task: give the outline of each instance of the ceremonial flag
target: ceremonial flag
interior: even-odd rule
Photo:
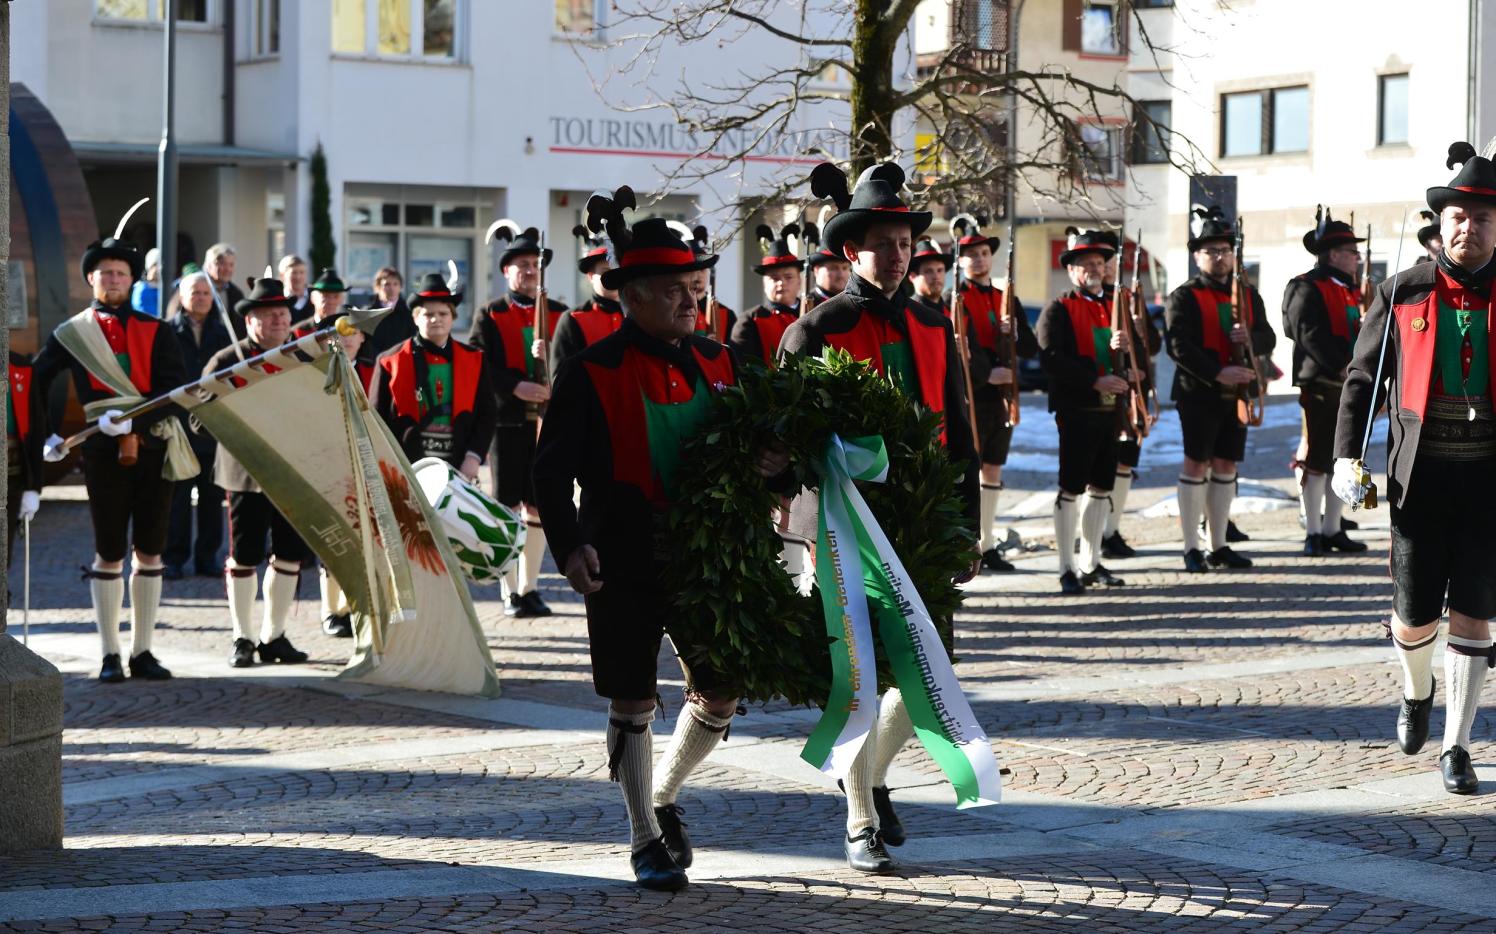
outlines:
[[[227,374],[175,390],[170,397],[197,418],[245,468],[321,560],[346,593],[356,617],[354,655],[340,677],[373,684],[492,697],[499,694],[499,681],[460,567],[440,523],[423,496],[405,456],[382,420],[369,407],[355,372],[333,338],[311,335],[233,367]]]
[[[881,436],[846,439],[832,435],[821,465],[820,514],[815,569],[831,644],[833,683],[826,707],[801,756],[824,772],[844,778],[878,716],[878,681],[873,636],[875,624],[919,739],[954,787],[960,808],[994,804],[1001,798],[1001,776],[991,745],[965,698],[929,612],[893,548],[853,481],[885,482],[890,462]]]

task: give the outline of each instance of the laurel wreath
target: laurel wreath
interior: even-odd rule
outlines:
[[[848,438],[881,434],[889,456],[888,482],[859,484],[862,494],[906,566],[950,651],[952,618],[961,598],[951,579],[970,564],[973,542],[957,491],[963,468],[951,462],[939,440],[940,417],[914,402],[873,369],[836,350],[823,359],[792,355],[772,370],[750,361],[740,368],[739,382],[716,395],[710,427],[687,442],[682,453],[676,502],[661,518],[668,560],[664,581],[676,612],[677,651],[694,673],[709,672],[712,684],[734,685],[745,699],[759,702],[782,698],[795,705],[824,706],[830,688],[830,639],[817,592],[800,595],[778,562],[782,542],[770,515],[781,499],[754,468],[757,452],[776,438],[789,448],[796,487],[818,488],[817,466],[832,433]],[[894,684],[881,645],[877,647],[880,689]]]

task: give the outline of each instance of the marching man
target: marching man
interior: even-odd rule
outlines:
[[[1491,405],[1496,392],[1496,342],[1493,338],[1493,254],[1496,250],[1496,167],[1466,142],[1450,146],[1448,168],[1463,164],[1448,185],[1426,189],[1427,203],[1439,216],[1442,249],[1434,261],[1403,270],[1379,286],[1355,345],[1339,407],[1332,488],[1352,508],[1365,504],[1371,479],[1361,461],[1369,422],[1382,403],[1390,408],[1386,499],[1391,511],[1390,570],[1393,588],[1392,639],[1403,674],[1403,702],[1397,721],[1397,739],[1404,754],[1418,754],[1427,739],[1435,686],[1432,665],[1440,618],[1448,607],[1449,625],[1444,657],[1446,718],[1439,764],[1445,789],[1454,794],[1474,794],[1480,784],[1470,756],[1471,731],[1493,654],[1490,620],[1496,617],[1496,582],[1491,571],[1496,544],[1496,416]],[[1384,393],[1377,379],[1389,380]]]
[[[119,620],[124,596],[123,561],[133,543],[132,575],[130,579],[131,619],[130,676],[159,681],[172,677],[151,652],[153,630],[158,613],[164,567],[161,560],[168,532],[173,481],[195,477],[198,468],[173,405],[135,419],[121,419],[124,409],[168,392],[188,382],[175,336],[165,323],[128,307],[131,285],[143,273],[140,252],[117,237],[91,243],[82,257],[81,270],[95,297],[91,306],[64,322],[50,336],[34,363],[34,392],[46,399],[54,379],[65,369],[71,370],[75,392],[89,418],[98,420],[99,432],[82,442],[82,464],[94,533],[95,557],[87,572],[95,616],[103,647],[101,682],[117,683],[125,680],[119,645]],[[61,437],[49,437],[45,453],[48,460],[62,460]]]
[[[736,382],[736,368],[730,349],[695,331],[696,300],[690,284],[693,273],[716,262],[717,256],[698,257],[660,218],[641,219],[630,230],[610,198],[592,196],[606,205],[606,223],[620,265],[602,274],[605,286],[618,289],[627,318],[618,332],[591,345],[562,364],[544,423],[535,464],[535,487],[554,557],[572,586],[585,600],[595,690],[610,701],[607,741],[611,777],[621,785],[631,825],[633,870],[641,887],[672,891],[685,886],[693,855],[675,798],[689,774],[720,744],[736,709],[737,689],[706,682],[685,666],[686,700],[655,782],[651,725],[657,701],[656,668],[663,633],[673,630],[669,600],[661,588],[654,516],[670,507],[682,443],[701,429],[710,412],[711,395]],[[760,451],[756,468],[767,477],[784,474],[789,459],[783,452]],[[573,501],[573,482],[581,486],[580,511]],[[674,650],[684,658],[692,648],[677,641]]]
[[[773,238],[769,227],[761,225],[758,231],[760,242],[766,245],[761,262],[752,269],[762,277],[765,302],[738,316],[733,326],[729,342],[741,357],[772,363],[784,332],[798,318],[804,263],[789,246],[788,238],[797,234],[794,225],[787,226],[777,238]]]

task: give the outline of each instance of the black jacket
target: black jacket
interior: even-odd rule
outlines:
[[[1289,281],[1283,300],[1283,319],[1284,333],[1293,343],[1293,385],[1300,386],[1320,379],[1340,383],[1351,360],[1354,343],[1354,337],[1340,338],[1332,328],[1329,309],[1318,283],[1332,280],[1354,292],[1356,285],[1336,276],[1322,264],[1309,272]]]
[[[50,430],[47,422],[45,398],[36,388],[31,357],[11,351],[9,357],[11,379],[9,405],[16,405],[16,392],[21,391],[26,397],[25,414],[14,412],[18,430],[25,418],[26,433],[23,443],[18,446],[12,445],[10,456],[13,463],[18,459],[21,469],[20,490],[40,491],[44,483],[44,468],[43,449]]]
[[[376,358],[387,351],[416,336],[418,332],[413,319],[411,310],[406,303],[405,298],[402,296],[397,298],[391,310],[380,320],[373,333],[365,342],[370,348],[372,358]]]
[[[110,309],[96,301],[91,307],[111,313],[119,318],[127,334],[135,327],[155,327],[156,331],[151,344],[149,385],[139,392],[142,397],[152,399],[185,385],[192,380],[183,362],[178,341],[168,323],[125,306]],[[34,361],[35,391],[46,397],[54,380],[65,370],[71,370],[76,395],[82,405],[114,396],[112,392],[93,388],[87,371],[63,346],[53,332]],[[160,420],[180,416],[181,409],[173,404],[133,419],[133,432],[139,435],[143,446],[152,448],[164,447],[165,442],[149,432],[150,427]],[[82,442],[85,447],[104,449],[117,445],[116,439],[99,432]]]
[[[1075,288],[1048,304],[1040,313],[1037,329],[1040,362],[1048,378],[1048,411],[1082,408],[1103,408],[1103,401],[1093,386],[1098,376],[1095,360],[1080,353],[1072,320],[1061,299],[1080,298],[1092,302],[1105,314],[1111,310],[1104,296],[1093,296]]]
[[[1210,289],[1218,293],[1221,301],[1230,301],[1230,283],[1218,286],[1199,274],[1169,294],[1166,304],[1166,329],[1165,340],[1169,355],[1177,363],[1171,397],[1175,402],[1185,398],[1206,399],[1220,399],[1232,390],[1216,382],[1215,377],[1224,366],[1215,352],[1206,346],[1201,313],[1193,289]],[[1252,350],[1259,357],[1269,356],[1276,344],[1276,336],[1267,319],[1263,302],[1256,289],[1250,289],[1253,312],[1250,333]]]
[[[369,393],[370,404],[390,428],[409,460],[414,461],[425,456],[420,435],[430,417],[446,414],[451,418],[451,450],[447,460],[455,467],[460,467],[468,452],[476,455],[481,462],[488,456],[497,418],[497,404],[487,367],[480,352],[450,339],[446,348],[437,348],[417,336],[385,352],[378,359]],[[399,411],[392,389],[392,380],[397,360],[412,367],[414,386],[423,388],[427,381],[426,351],[449,358],[465,350],[477,355],[473,360],[477,373],[474,396],[465,410],[452,417],[453,401],[427,412],[427,422],[423,422],[412,411]]]

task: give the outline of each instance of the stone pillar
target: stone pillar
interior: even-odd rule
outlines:
[[[63,699],[61,675],[56,668],[7,634],[8,598],[0,602],[0,790],[0,853],[62,846],[61,745]],[[6,180],[0,186],[0,321],[6,320],[10,242],[9,56],[10,50],[10,3],[0,3],[0,179]],[[0,376],[8,387],[9,330],[0,325]],[[0,470],[0,515],[8,497],[7,472]],[[0,561],[0,599],[8,592],[7,561]],[[4,420],[9,393],[0,391],[0,420]],[[0,460],[8,456],[7,442],[0,439]],[[0,554],[4,549],[4,540],[0,537]]]

